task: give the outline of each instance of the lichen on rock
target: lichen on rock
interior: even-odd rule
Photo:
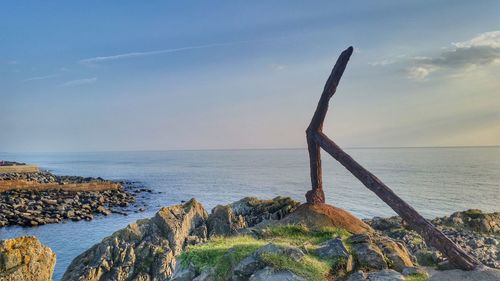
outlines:
[[[52,276],[56,260],[56,255],[50,248],[43,245],[40,242],[36,237],[30,236],[24,236],[16,238],[0,241],[0,281],[45,281],[52,280]]]

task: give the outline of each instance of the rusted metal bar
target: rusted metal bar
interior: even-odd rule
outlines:
[[[370,190],[372,191],[398,214],[402,218],[407,222],[409,226],[423,237],[428,245],[433,246],[447,257],[451,263],[465,270],[472,270],[483,265],[480,261],[474,257],[468,254],[445,235],[407,203],[393,192],[390,188],[374,175],[362,166],[325,135],[321,132],[314,133],[314,141],[348,170]]]
[[[350,57],[353,51],[353,47],[352,46],[342,52],[337,61],[326,83],[315,112],[311,121],[306,131],[310,163],[311,190],[306,193],[306,199],[308,203],[325,203],[325,198],[322,186],[322,177],[321,160],[320,147],[310,138],[312,137],[311,133],[318,131],[322,131],[324,119],[328,110],[328,103],[330,99],[335,93],[340,80],[343,74]]]

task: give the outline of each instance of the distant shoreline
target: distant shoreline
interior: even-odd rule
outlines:
[[[133,153],[156,152],[173,152],[194,151],[192,152],[201,151],[252,151],[281,150],[307,150],[307,147],[291,147],[287,148],[221,148],[181,149],[163,149],[141,150],[107,150],[85,151],[14,151],[8,152],[4,151],[0,151],[0,154],[10,155],[11,154],[70,154],[103,153]],[[482,146],[379,146],[343,146],[343,148],[347,150],[368,149],[389,149],[387,150],[396,149],[464,149],[479,148],[483,149],[492,148],[500,148],[500,145],[486,145]]]

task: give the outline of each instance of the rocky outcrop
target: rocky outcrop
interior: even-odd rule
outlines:
[[[406,267],[410,267],[415,266],[411,256],[405,247],[401,244],[387,237],[376,234],[361,234],[359,235],[353,235],[349,240],[352,245],[352,250],[358,267],[368,269],[378,269],[378,270],[391,268],[401,272]]]
[[[490,213],[484,213],[480,210],[476,209],[471,209],[469,210],[460,212],[456,212],[449,216],[433,219],[432,223],[446,227],[451,227],[457,230],[463,230],[476,232],[492,234],[500,234],[500,212]]]
[[[500,268],[499,254],[500,236],[496,227],[500,224],[499,213],[484,213],[478,210],[469,210],[462,212],[457,212],[447,217],[438,218],[431,221],[449,238],[467,252],[476,257],[484,264],[490,267],[496,268]],[[443,269],[449,269],[453,267],[440,252],[433,248],[427,246],[424,240],[419,234],[412,230],[408,229],[404,221],[399,217],[382,218],[377,217],[365,221],[369,224],[378,232],[395,240],[404,244],[411,254],[417,258],[419,263],[423,265],[434,266],[438,266]]]
[[[259,249],[249,256],[244,259],[234,268],[231,280],[235,281],[254,280],[254,281],[261,280],[306,280],[287,270],[278,270],[268,266],[262,257],[267,254],[274,254],[285,255],[292,258],[295,261],[300,262],[305,255],[300,249],[293,247],[282,247],[272,244],[267,244]]]
[[[136,280],[145,281],[168,280],[176,266],[176,257],[181,253],[185,245],[191,243],[198,243],[204,241],[207,236],[206,220],[208,215],[202,205],[193,199],[184,204],[162,208],[153,218],[140,220],[116,232],[74,259],[61,280],[66,281],[120,281],[124,280],[131,281]]]
[[[271,200],[263,200],[252,197],[247,197],[228,205],[219,205],[214,208],[208,220],[208,228],[210,236],[223,235],[231,235],[235,234],[240,230],[248,227],[252,227],[264,221],[271,221],[280,220],[293,211],[294,211],[299,204],[300,203],[288,197],[277,197]]]
[[[56,256],[51,249],[41,244],[37,238],[29,236],[22,237],[0,241],[0,281],[45,281],[52,280],[52,276],[56,260]]]

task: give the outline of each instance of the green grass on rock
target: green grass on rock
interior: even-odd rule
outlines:
[[[272,243],[282,247],[298,247],[306,250],[308,253],[300,262],[294,261],[291,257],[274,253],[267,253],[262,255],[263,261],[274,268],[280,270],[288,270],[309,280],[325,280],[332,268],[335,268],[345,261],[341,260],[323,260],[313,254],[318,245],[323,242],[340,236],[346,244],[350,233],[342,229],[330,228],[326,228],[319,231],[311,231],[306,227],[298,225],[284,225],[266,228],[257,234],[258,238],[250,236],[215,237],[203,244],[188,246],[186,250],[180,257],[181,265],[185,267],[192,263],[198,273],[210,268],[214,270],[216,280],[227,280],[230,276],[232,268],[245,258],[261,247],[269,243]]]

